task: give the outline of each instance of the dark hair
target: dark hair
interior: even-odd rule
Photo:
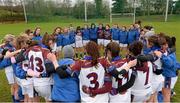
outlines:
[[[147,25],[143,27],[146,29],[149,30],[153,29],[152,28],[152,27],[148,25]]]
[[[87,54],[92,57],[93,61],[92,59],[92,65],[95,66],[98,64],[98,59],[100,56],[100,55],[99,51],[98,46],[95,42],[91,41],[87,43],[85,47]]]
[[[176,45],[176,37],[171,37],[172,45],[172,47],[175,47]]]
[[[30,47],[34,46],[39,45],[38,41],[33,40],[29,40],[26,42],[29,46]]]
[[[91,23],[91,29],[93,25],[95,27],[96,27],[95,23]]]
[[[141,25],[141,21],[139,20],[134,23],[137,24]]]
[[[160,36],[158,40],[159,45],[161,46],[167,44],[167,40],[166,40],[165,36]]]
[[[33,34],[34,36],[38,36],[36,34],[37,29],[42,29],[40,27],[36,27]]]
[[[136,41],[132,43],[129,47],[129,51],[135,56],[139,55],[140,54],[141,54],[143,47],[143,43],[139,41]]]
[[[119,56],[120,49],[118,43],[114,42],[109,43],[106,47],[106,50],[105,50],[107,53],[108,49],[111,53],[112,57],[116,57]]]
[[[48,35],[48,33],[46,32],[43,37],[42,39],[42,43],[48,47],[48,49],[50,49],[49,42],[50,41],[52,40],[54,43],[55,39],[52,35]]]
[[[160,46],[158,40],[159,42],[159,40],[158,36],[152,35],[154,36],[150,36],[148,39],[148,43],[149,42],[153,43],[153,46]]]
[[[62,27],[61,29],[61,27],[57,27],[53,30],[55,31],[51,34],[54,36],[57,35],[55,33],[57,29],[60,29],[60,34],[61,32]]]
[[[166,35],[165,37],[167,44],[168,42],[168,47],[170,48],[175,47],[176,38],[174,37],[170,38],[172,37]]]

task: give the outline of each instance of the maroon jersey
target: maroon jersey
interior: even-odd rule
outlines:
[[[98,39],[104,39],[104,30],[103,29],[99,29],[99,27],[97,31]]]
[[[110,30],[105,30],[104,33],[104,39],[109,40],[111,40],[111,30],[109,29]]]

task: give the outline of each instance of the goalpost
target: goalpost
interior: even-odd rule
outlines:
[[[133,13],[112,13],[112,0],[110,0],[109,3],[109,8],[110,14],[109,19],[110,17],[110,23],[114,22],[113,21],[113,16],[117,16],[115,17],[120,16],[132,16],[133,18],[133,23],[135,23],[136,19],[136,9],[137,5],[136,0],[133,0],[133,9],[134,7]]]

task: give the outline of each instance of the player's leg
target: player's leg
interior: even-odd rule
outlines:
[[[164,102],[170,102],[171,90],[170,85],[171,87],[171,78],[169,77],[165,77],[164,87],[162,88],[162,92],[164,100]]]

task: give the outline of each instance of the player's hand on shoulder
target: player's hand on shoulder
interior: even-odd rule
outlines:
[[[162,57],[162,52],[158,51],[154,51],[154,54],[160,58]]]
[[[129,60],[128,65],[129,67],[133,67],[137,65],[137,59],[135,59],[130,61]]]
[[[54,53],[50,53],[47,55],[47,59],[48,59],[53,62],[54,61],[58,60],[57,59],[55,54]]]
[[[83,92],[87,94],[90,94],[90,90],[89,87],[88,87],[84,85],[82,87]]]

